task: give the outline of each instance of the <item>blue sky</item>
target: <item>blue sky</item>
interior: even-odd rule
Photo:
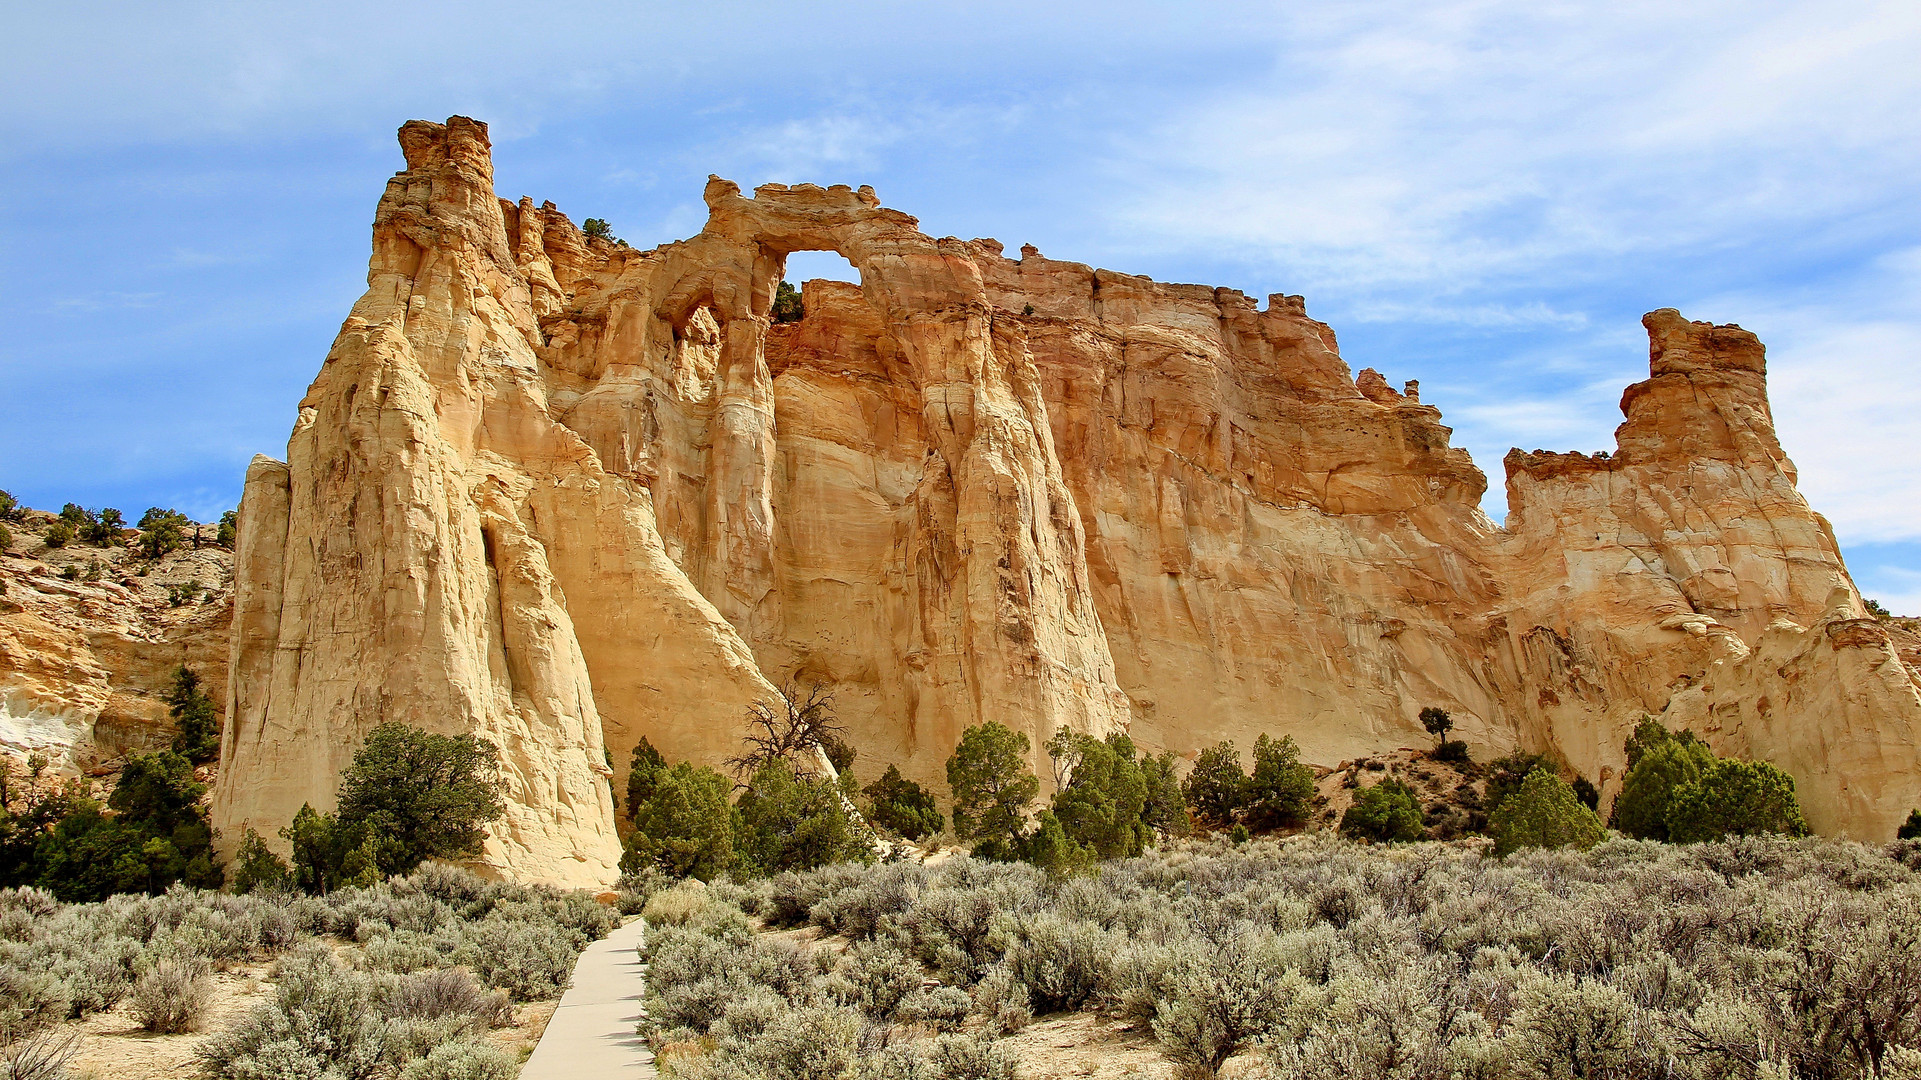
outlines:
[[[1921,7],[1909,2],[1308,2],[1284,4],[500,4],[13,4],[0,19],[0,382],[0,484],[34,505],[175,505],[207,518],[233,503],[252,453],[282,454],[296,403],[364,280],[371,209],[400,158],[392,132],[406,118],[469,114],[492,124],[500,194],[553,200],[577,220],[596,215],[643,248],[699,230],[703,179],[868,184],[935,235],[983,236],[1154,278],[1306,294],[1310,312],[1335,326],[1350,364],[1418,380],[1492,480],[1488,513],[1501,517],[1500,456],[1510,447],[1593,450],[1611,446],[1621,388],[1646,374],[1641,313],[1660,306],[1756,330],[1768,344],[1776,419],[1812,504],[1831,518],[1862,588],[1903,613],[1921,614],[1921,132]]]

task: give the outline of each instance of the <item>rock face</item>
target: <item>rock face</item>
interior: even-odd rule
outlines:
[[[13,544],[0,554],[0,755],[18,759],[42,756],[56,774],[110,770],[118,757],[168,746],[175,731],[164,697],[175,669],[184,664],[197,672],[216,704],[225,696],[233,588],[230,553],[211,545],[171,553],[149,566],[123,546],[46,548],[39,538],[54,516],[34,511],[29,522],[12,524]]]
[[[1373,370],[1354,376],[1298,297],[1159,283],[975,241],[930,238],[864,189],[707,184],[708,226],[696,237],[644,252],[583,234],[551,204],[496,199],[485,125],[459,118],[401,128],[407,164],[379,202],[368,286],[306,397],[284,463],[255,460],[241,513],[230,701],[215,819],[230,844],[250,825],[269,837],[306,801],[323,808],[364,732],[388,719],[483,735],[503,746],[514,806],[485,856],[500,871],[576,884],[607,881],[617,854],[607,776],[643,734],[670,756],[719,762],[736,749],[748,705],[788,677],[830,685],[868,773],[890,764],[943,792],[941,765],[964,727],[992,718],[1041,740],[1061,725],[1188,753],[1220,739],[1288,732],[1320,763],[1420,742],[1419,708],[1448,707],[1478,755],[1520,747],[1557,753],[1612,792],[1626,733],[1644,712],[1694,724],[1722,749],[1772,760],[1795,773],[1817,829],[1883,838],[1921,797],[1921,690],[1881,624],[1864,618],[1828,526],[1802,499],[1770,425],[1760,344],[1746,331],[1651,314],[1652,378],[1629,388],[1615,455],[1510,454],[1507,527],[1478,511],[1487,482],[1412,383],[1399,393]],[[862,283],[806,282],[800,322],[769,319],[787,254],[832,249],[859,268]]]

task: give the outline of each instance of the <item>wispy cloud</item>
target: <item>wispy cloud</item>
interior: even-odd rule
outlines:
[[[53,298],[49,306],[52,312],[59,314],[86,314],[114,310],[155,307],[165,294],[158,292],[126,292],[104,291],[82,295]]]

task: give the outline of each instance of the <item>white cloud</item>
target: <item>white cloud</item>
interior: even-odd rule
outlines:
[[[1260,86],[1238,86],[1176,109],[1141,133],[1120,139],[1111,172],[1130,193],[1114,211],[1164,244],[1216,243],[1295,268],[1323,286],[1430,284],[1446,295],[1480,282],[1579,272],[1573,262],[1630,253],[1701,250],[1761,224],[1821,224],[1837,215],[1896,201],[1912,191],[1921,144],[1921,10],[1907,4],[1563,4],[1460,2],[1449,4],[1365,4],[1326,16],[1290,45]]]

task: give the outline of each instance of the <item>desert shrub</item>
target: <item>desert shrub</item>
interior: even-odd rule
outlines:
[[[1432,753],[1432,757],[1438,761],[1460,764],[1469,764],[1471,760],[1467,743],[1461,740],[1443,740]]]
[[[323,946],[292,955],[278,966],[274,999],[256,1006],[237,1026],[203,1040],[197,1051],[206,1074],[224,1080],[285,1080],[290,1077],[311,1077],[317,1080],[372,1080],[388,1067],[389,1024],[376,1006],[371,980],[339,969]]]
[[[488,992],[477,985],[465,969],[457,967],[441,967],[387,983],[382,994],[384,1012],[391,1017],[412,1020],[436,1020],[453,1019],[473,1022],[486,1027],[501,1027],[513,1022],[513,1009],[508,996],[499,991]]]
[[[1026,984],[1010,965],[1000,964],[989,969],[975,985],[973,996],[975,1010],[988,1019],[989,1023],[996,1031],[1009,1032],[1020,1030],[1032,1021],[1034,1015],[1031,995]]]
[[[13,537],[12,533],[4,523],[0,523],[0,551],[7,551],[11,546],[13,541]],[[0,582],[0,592],[4,592],[4,584]]]
[[[993,1040],[979,1035],[947,1035],[935,1040],[931,1057],[934,1077],[938,1080],[1014,1080],[1016,1072],[1014,1059]]]
[[[874,1020],[886,1020],[892,1017],[905,999],[921,988],[922,972],[919,964],[894,948],[873,943],[858,943],[850,951],[830,988],[842,1004],[857,1008]]]
[[[774,1080],[839,1080],[851,1073],[859,1058],[862,1023],[858,1013],[848,1009],[811,1005],[786,1012],[778,1024],[770,1027],[744,1047],[740,1057],[746,1075]]]
[[[1518,989],[1503,1056],[1514,1076],[1558,1080],[1575,1077],[1630,1077],[1659,1075],[1664,1071],[1663,1046],[1655,1023],[1615,987],[1601,982],[1558,977],[1532,979]]]
[[[45,1030],[28,1033],[17,1033],[0,1029],[0,1080],[67,1080],[66,1067],[79,1048],[80,1033]]]
[[[1246,805],[1248,778],[1241,766],[1238,752],[1230,740],[1202,750],[1183,784],[1183,794],[1188,808],[1197,819],[1210,826],[1224,828],[1232,824]]]
[[[71,989],[50,972],[32,970],[27,967],[25,954],[20,954],[17,960],[11,957],[0,963],[0,1033],[24,1035],[56,1024],[68,1016],[72,1002]]]
[[[1094,1000],[1107,981],[1118,942],[1103,927],[1045,911],[1022,921],[1012,932],[1015,940],[1007,952],[1008,968],[1026,989],[1034,1008],[1041,1014],[1065,1010],[1076,1010]]]
[[[959,1030],[972,1008],[972,998],[966,992],[952,986],[941,986],[928,989],[916,989],[901,1000],[894,1013],[894,1018],[902,1023],[923,1025],[938,1031],[947,1032]]]
[[[74,532],[72,527],[63,520],[49,525],[42,534],[42,541],[47,548],[63,548],[74,539]]]
[[[159,960],[135,980],[128,998],[143,1030],[161,1034],[179,1034],[197,1029],[204,1015],[211,989],[206,976],[191,962],[169,957]]]
[[[935,1076],[936,1041],[897,1033],[953,1026],[970,1007],[981,1032],[1015,1031],[1041,1010],[1109,1009],[1152,1031],[1187,1075],[1199,1077],[1234,1055],[1259,1055],[1250,1076],[1471,1077],[1709,1077],[1895,1075],[1921,1046],[1921,874],[1903,862],[1909,841],[1879,851],[1848,842],[1749,835],[1679,847],[1621,838],[1581,847],[1522,850],[1503,860],[1433,844],[1384,850],[1319,835],[1293,841],[1183,842],[1101,866],[1098,876],[1052,880],[1031,866],[959,858],[937,865],[838,866],[771,879],[753,902],[795,924],[838,927],[856,942],[833,971],[823,970],[826,953],[755,934],[737,907],[747,890],[716,889],[707,913],[651,933],[648,1009],[665,1066],[711,1076],[769,1075],[750,1047],[820,1012],[859,1027],[862,1078]],[[954,985],[929,991],[912,984],[916,962]]]
[[[1921,839],[1921,809],[1914,809],[1897,831],[1897,840]]]
[[[1581,803],[1570,785],[1545,768],[1533,773],[1514,794],[1506,798],[1491,817],[1491,832],[1495,839],[1494,855],[1504,856],[1524,847],[1558,848],[1563,847],[1590,848],[1605,838],[1605,830],[1591,809]]]
[[[966,728],[945,768],[953,800],[953,826],[958,839],[973,842],[976,856],[1009,861],[1017,856],[1025,831],[1025,811],[1040,789],[1038,780],[1027,767],[1028,737],[993,721]]]
[[[470,1039],[461,1039],[438,1046],[425,1056],[413,1060],[400,1070],[397,1080],[511,1080],[519,1074],[519,1062],[496,1048]]]
[[[709,906],[708,887],[697,880],[687,879],[669,888],[655,893],[647,900],[642,915],[653,926],[682,926]]]
[[[546,1000],[558,996],[566,988],[581,947],[565,929],[549,922],[523,919],[499,910],[469,927],[457,956],[490,986],[505,991],[516,1001]]]
[[[1358,791],[1353,804],[1344,813],[1339,826],[1343,836],[1380,842],[1408,841],[1421,838],[1424,834],[1419,803],[1412,789],[1391,776],[1376,784]]]
[[[1212,1076],[1229,1057],[1260,1036],[1277,1030],[1305,983],[1298,971],[1289,971],[1271,936],[1250,931],[1238,934],[1218,947],[1190,939],[1172,951],[1170,966],[1156,981],[1151,1029],[1175,1061],[1197,1075]]]
[[[918,784],[903,777],[897,766],[891,764],[882,776],[861,790],[869,801],[871,822],[910,840],[918,840],[939,832],[944,825],[944,818],[933,796]]]
[[[222,513],[219,519],[216,532],[215,543],[220,546],[231,550],[236,546],[237,538],[237,510],[227,510]]]

